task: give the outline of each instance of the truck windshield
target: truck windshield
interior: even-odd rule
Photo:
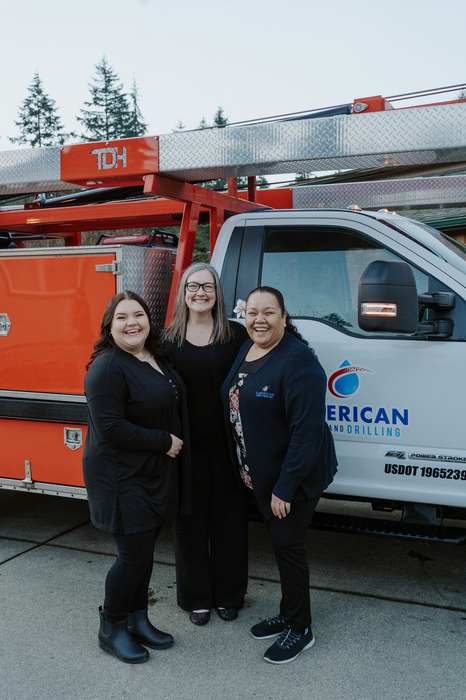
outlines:
[[[381,217],[381,221],[385,221],[391,225],[395,225],[398,230],[407,234],[421,243],[433,252],[448,262],[466,275],[466,246],[453,239],[447,235],[428,225],[414,220],[400,217],[387,218]]]

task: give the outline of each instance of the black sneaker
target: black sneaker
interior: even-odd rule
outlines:
[[[283,631],[279,638],[265,653],[264,660],[270,663],[277,664],[287,663],[292,661],[303,651],[312,647],[315,641],[310,626],[302,634],[294,631],[289,628]]]
[[[256,639],[266,639],[274,637],[282,633],[286,625],[285,619],[280,615],[275,615],[253,626],[250,630],[250,634]]]

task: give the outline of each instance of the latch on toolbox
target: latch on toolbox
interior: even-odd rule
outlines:
[[[11,323],[7,314],[5,313],[1,313],[0,316],[0,335],[3,336],[7,336],[9,333],[11,327]]]
[[[110,264],[103,264],[94,266],[97,272],[111,272],[116,275],[122,274],[121,263],[120,261],[114,261]]]
[[[64,427],[64,442],[67,447],[73,450],[75,450],[81,447],[83,443],[82,438],[82,429],[76,428]]]

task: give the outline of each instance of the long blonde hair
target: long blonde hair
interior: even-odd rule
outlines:
[[[213,330],[211,340],[212,343],[225,343],[232,339],[232,332],[228,320],[223,294],[219,277],[217,272],[210,264],[200,262],[192,265],[185,270],[181,278],[175,301],[174,316],[173,320],[169,326],[165,329],[163,336],[166,340],[176,343],[180,346],[185,342],[189,310],[186,304],[185,297],[185,289],[188,278],[194,273],[201,270],[207,270],[212,274],[216,287],[216,301],[212,310],[212,314],[214,322]]]

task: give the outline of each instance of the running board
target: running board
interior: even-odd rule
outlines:
[[[426,525],[397,522],[374,518],[317,512],[314,516],[310,526],[313,529],[352,534],[371,534],[420,540],[428,542],[441,542],[453,544],[466,544],[466,528],[437,525]]]

